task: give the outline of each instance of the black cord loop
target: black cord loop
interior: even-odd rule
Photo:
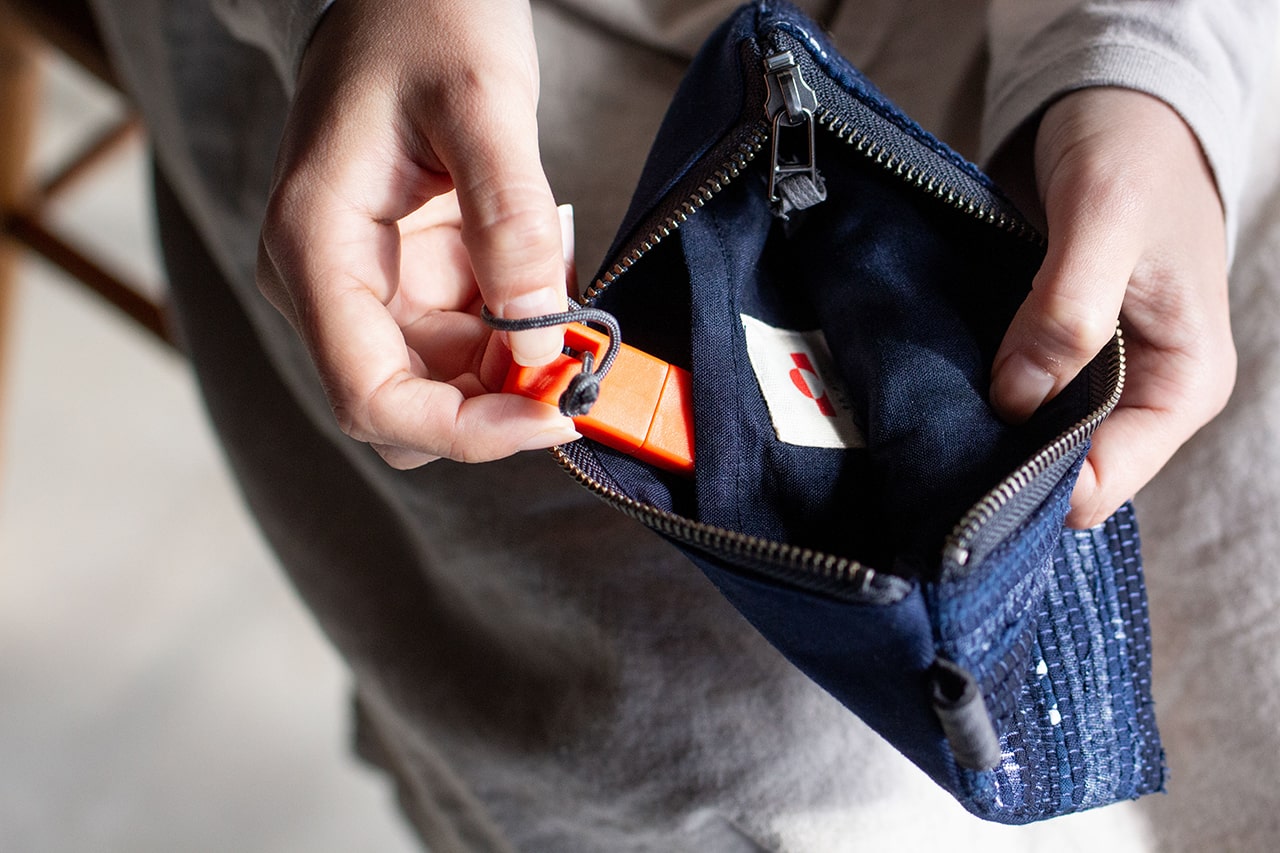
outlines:
[[[567,417],[580,417],[587,414],[598,398],[600,383],[612,367],[621,346],[621,330],[618,321],[612,314],[597,308],[580,307],[562,312],[517,319],[496,318],[485,305],[481,307],[481,316],[485,323],[498,331],[517,332],[560,325],[573,322],[588,323],[602,327],[608,338],[609,344],[597,367],[590,352],[582,353],[582,371],[574,377],[560,397],[558,403],[560,412]]]

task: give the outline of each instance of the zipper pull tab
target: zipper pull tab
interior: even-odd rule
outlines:
[[[772,129],[771,167],[769,177],[769,197],[775,215],[785,220],[791,211],[806,209],[826,199],[825,184],[816,167],[814,113],[818,105],[817,95],[804,79],[798,64],[790,50],[768,55],[764,60],[768,96],[765,107]],[[784,130],[789,138],[799,135],[799,140],[783,142]]]

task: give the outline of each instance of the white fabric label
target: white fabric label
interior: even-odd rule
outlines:
[[[775,328],[743,313],[741,317],[751,363],[767,406],[778,440],[792,445],[827,448],[865,448],[865,439],[854,419],[850,399],[835,368],[825,337],[820,330],[800,331]]]

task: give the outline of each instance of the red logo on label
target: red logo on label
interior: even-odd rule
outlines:
[[[837,413],[826,392],[825,386],[813,365],[807,353],[793,352],[791,358],[796,367],[789,372],[790,380],[804,396],[814,400],[820,412],[825,416],[834,417]]]

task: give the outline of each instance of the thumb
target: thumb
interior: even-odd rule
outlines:
[[[1129,280],[1141,251],[1125,224],[1127,205],[1118,199],[1106,197],[1110,191],[1106,184],[1091,183],[1084,175],[1063,174],[1060,169],[1045,193],[1045,211],[1049,238],[1048,251],[1027,298],[1017,312],[994,359],[990,401],[1001,417],[1012,423],[1022,423],[1073,380],[1114,335]]]
[[[468,252],[479,289],[490,311],[499,318],[518,319],[565,311],[567,302],[565,244],[562,236],[561,219],[541,165],[537,141],[536,117],[531,103],[524,112],[499,103],[479,104],[457,150],[437,151],[457,190],[462,216],[462,238]],[[509,343],[516,362],[528,366],[549,363],[563,348],[563,330],[555,327],[509,333]]]

